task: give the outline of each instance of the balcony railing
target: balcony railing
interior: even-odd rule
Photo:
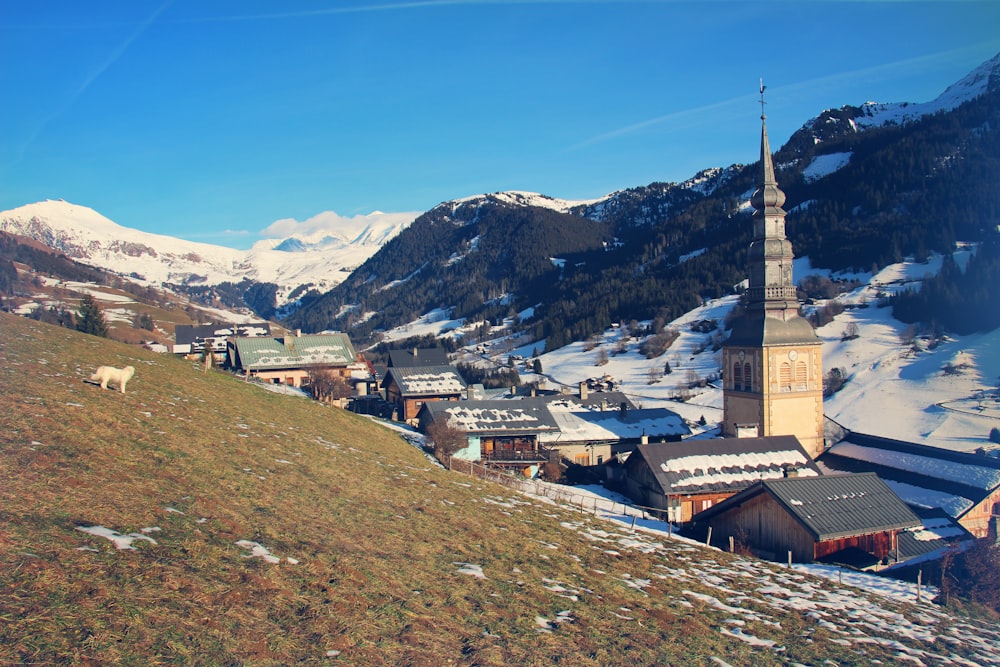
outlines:
[[[539,446],[535,449],[509,449],[507,448],[495,449],[491,452],[484,452],[481,457],[484,462],[510,463],[519,462],[541,462],[548,461],[551,451],[547,447]]]

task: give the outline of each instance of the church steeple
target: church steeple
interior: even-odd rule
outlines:
[[[752,195],[754,237],[749,250],[749,288],[747,293],[748,307],[755,310],[763,310],[767,316],[785,319],[796,316],[798,305],[792,271],[792,261],[794,257],[791,244],[785,236],[785,211],[781,208],[785,201],[785,194],[777,185],[767,131],[763,95],[765,88],[761,83],[762,125],[760,159],[761,179],[759,187]]]
[[[791,244],[785,234],[785,194],[778,186],[768,138],[763,94],[765,87],[761,84],[761,115],[760,182],[751,198],[753,237],[748,253],[749,285],[744,295],[745,312],[734,320],[730,334],[722,349],[724,415],[721,430],[725,436],[754,436],[795,435],[809,453],[816,455],[823,450],[822,358],[821,343],[809,322],[800,316],[792,269],[794,256]]]

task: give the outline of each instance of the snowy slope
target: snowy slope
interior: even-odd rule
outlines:
[[[1000,54],[994,57],[948,88],[934,100],[924,103],[883,103],[867,102],[862,107],[863,115],[855,119],[855,124],[861,127],[874,127],[892,124],[903,124],[923,116],[954,109],[966,102],[986,92],[991,78],[1000,76]]]
[[[924,264],[908,261],[887,267],[875,275],[863,274],[839,277],[861,279],[864,285],[836,298],[852,307],[816,331],[823,341],[823,369],[843,368],[850,380],[841,391],[825,401],[825,414],[850,430],[961,451],[987,446],[990,427],[1000,426],[1000,331],[949,338],[932,350],[918,338],[916,346],[902,343],[901,334],[908,326],[892,318],[890,308],[878,308],[879,295],[891,293],[937,272],[941,265],[941,256]],[[719,381],[721,352],[712,350],[713,340],[726,336],[718,331],[699,333],[690,325],[705,320],[721,321],[738,300],[734,296],[708,302],[670,323],[680,335],[662,356],[648,360],[638,351],[641,339],[629,337],[625,327],[613,327],[604,332],[597,346],[580,341],[544,354],[545,342],[513,337],[501,327],[495,328],[495,337],[489,346],[469,345],[462,361],[478,360],[484,365],[505,366],[509,355],[524,357],[519,369],[522,382],[542,381],[545,388],[577,391],[580,381],[609,375],[640,408],[667,407],[693,423],[705,417],[706,428],[691,424],[694,430],[711,432],[722,418],[722,393]],[[437,311],[387,334],[387,340],[430,334],[447,336],[472,335],[482,323],[450,320],[446,311]],[[830,276],[828,271],[811,269],[807,257],[796,260],[794,274],[797,280],[815,273]],[[860,336],[852,340],[841,340],[849,323],[857,325]],[[542,367],[541,376],[527,371],[537,350]],[[962,267],[969,251],[961,248],[954,257]],[[707,386],[688,388],[694,381],[707,381]],[[949,364],[960,372],[951,375],[943,370]],[[673,400],[680,395],[691,395],[684,403]],[[668,361],[672,372],[668,375],[661,374]]]
[[[415,218],[417,214],[380,214],[343,218],[332,213],[323,214],[301,223],[290,220],[279,221],[268,227],[267,233],[287,233],[287,238],[260,241],[247,251],[184,240],[168,236],[144,232],[119,225],[92,209],[67,202],[50,200],[24,206],[0,213],[0,230],[32,238],[61,251],[81,262],[133,277],[149,283],[200,284],[212,285],[227,281],[238,282],[244,279],[279,284],[279,306],[290,292],[300,285],[311,284],[321,291],[332,288]]]

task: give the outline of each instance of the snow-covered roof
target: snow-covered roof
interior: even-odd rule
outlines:
[[[597,411],[582,409],[573,411],[561,409],[550,403],[550,411],[559,428],[558,432],[542,435],[540,439],[543,443],[558,445],[573,442],[619,440],[637,440],[646,434],[652,441],[662,438],[676,439],[691,432],[682,417],[667,409],[658,408],[631,410],[626,411],[623,418],[620,410]]]
[[[468,433],[478,433],[502,431],[509,433],[516,432],[520,433],[529,432],[536,433],[556,431],[558,427],[545,403],[537,400],[522,400],[518,401],[504,400],[487,401],[431,402],[425,404],[424,409],[429,411],[435,420],[445,416],[448,424]]]
[[[793,469],[800,476],[816,476],[821,473],[794,436],[773,436],[758,438],[723,438],[706,440],[690,439],[677,442],[640,445],[626,463],[626,469],[646,465],[652,473],[664,494],[685,494],[715,491],[739,491],[760,480],[784,478]]]
[[[463,393],[466,388],[466,384],[456,369],[450,366],[429,366],[425,367],[392,367],[387,370],[382,386],[386,387],[392,379],[399,387],[402,396],[439,395],[457,395]]]
[[[261,337],[236,338],[234,342],[241,367],[250,370],[297,368],[312,366],[347,366],[355,362],[356,356],[354,349],[346,334],[340,333],[310,335],[288,336],[283,338]]]
[[[985,490],[990,490],[1000,487],[1000,467],[977,465],[968,461],[947,460],[938,456],[929,448],[922,454],[891,450],[879,447],[865,446],[846,441],[834,445],[830,450],[833,454],[921,475],[933,477],[966,485]]]
[[[838,472],[875,472],[908,504],[915,507],[940,508],[953,517],[961,517],[1000,487],[1000,461],[975,455],[852,433],[846,440],[833,446],[819,458],[823,469]]]

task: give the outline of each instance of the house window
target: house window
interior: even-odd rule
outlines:
[[[602,455],[598,455],[597,458],[597,465],[602,465],[604,461],[604,456]]]

